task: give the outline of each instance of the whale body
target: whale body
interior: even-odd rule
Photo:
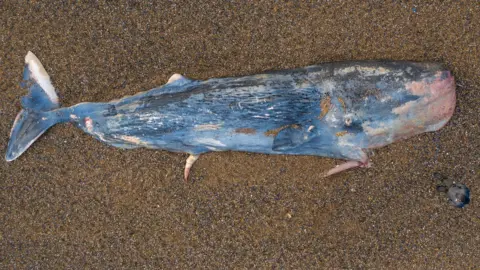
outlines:
[[[250,76],[208,79],[204,81],[191,79],[175,73],[165,85],[138,94],[107,102],[85,102],[66,108],[61,108],[54,88],[42,64],[33,53],[29,52],[26,57],[22,86],[28,89],[28,95],[22,98],[22,109],[14,122],[6,155],[7,162],[16,159],[41,135],[52,125],[63,122],[71,122],[100,141],[115,147],[126,148],[142,147],[189,153],[184,174],[187,179],[191,167],[201,154],[213,151],[241,151],[271,154],[310,155],[347,160],[343,164],[325,173],[329,175],[354,167],[368,167],[368,157],[364,150],[379,147],[426,132],[436,131],[444,126],[453,115],[456,100],[454,76],[439,63],[425,63],[401,61],[358,61],[326,63],[302,68],[267,72]]]

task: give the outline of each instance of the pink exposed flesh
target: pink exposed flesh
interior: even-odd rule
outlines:
[[[348,161],[331,169],[326,173],[326,176],[328,176],[347,170],[353,168],[359,167],[363,165],[363,163],[358,161]]]

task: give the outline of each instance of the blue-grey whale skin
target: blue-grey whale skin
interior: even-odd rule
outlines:
[[[268,72],[251,76],[209,79],[204,81],[189,79],[176,74],[163,86],[131,96],[105,103],[82,103],[66,108],[59,108],[58,100],[46,72],[38,59],[30,52],[26,58],[23,85],[31,91],[22,100],[23,110],[19,113],[13,127],[6,155],[8,161],[18,158],[48,127],[61,122],[72,122],[84,131],[99,140],[115,147],[126,148],[144,147],[198,155],[212,151],[242,151],[272,154],[311,155],[355,161],[365,164],[368,160],[364,149],[379,147],[425,132],[434,131],[444,126],[452,116],[455,105],[455,82],[453,76],[439,64],[398,61],[365,61],[328,63],[296,69]]]

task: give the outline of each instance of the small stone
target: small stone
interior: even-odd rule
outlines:
[[[436,172],[433,174],[433,178],[436,183],[436,190],[439,192],[446,193],[449,202],[456,207],[461,208],[465,207],[470,201],[470,191],[466,185],[460,183],[456,183],[451,179],[440,173]]]
[[[448,190],[447,194],[450,202],[456,207],[461,208],[462,208],[467,205],[470,201],[470,192],[469,190],[464,184],[454,183]]]

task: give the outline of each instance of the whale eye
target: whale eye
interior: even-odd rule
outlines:
[[[351,126],[352,122],[352,119],[350,117],[346,117],[344,120],[346,126]]]

